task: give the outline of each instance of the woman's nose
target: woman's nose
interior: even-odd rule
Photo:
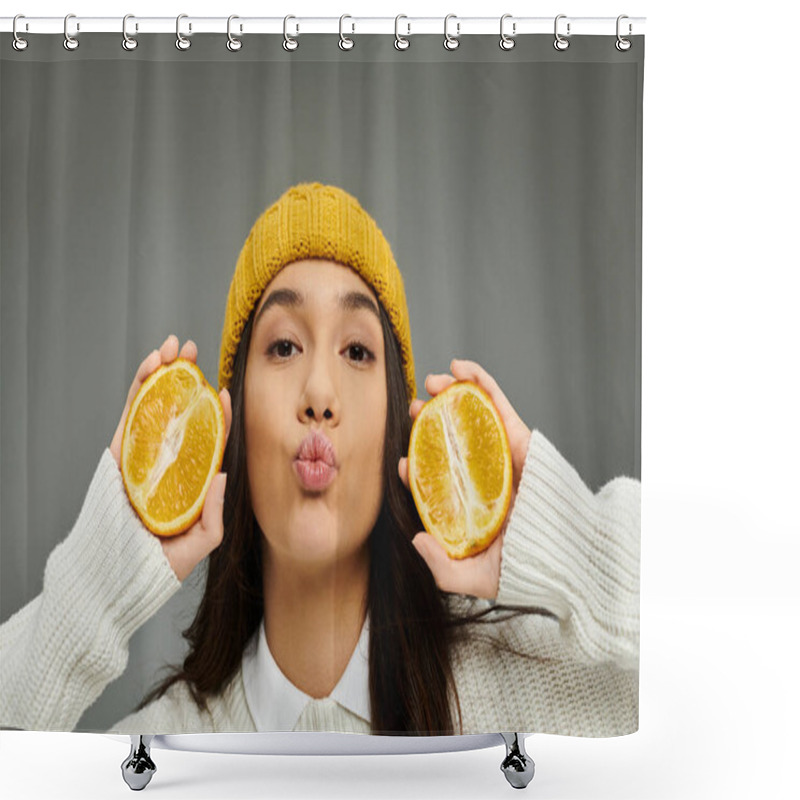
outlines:
[[[336,371],[337,365],[328,359],[324,348],[319,348],[308,365],[309,371],[306,376],[303,396],[298,410],[302,416],[312,419],[337,420],[339,412],[339,376]]]
[[[316,418],[316,413],[313,407],[309,406],[306,410],[306,415],[312,419]],[[326,419],[331,419],[333,415],[332,411],[326,407],[322,415]]]

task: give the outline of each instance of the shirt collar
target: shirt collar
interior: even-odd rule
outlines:
[[[244,649],[242,661],[242,674],[246,697],[257,731],[294,730],[303,711],[310,702],[320,702],[293,685],[280,669],[271,654],[266,639],[263,616],[260,624]],[[345,670],[336,686],[330,694],[330,698],[369,723],[370,713],[368,670],[369,617],[367,613],[359,640]]]

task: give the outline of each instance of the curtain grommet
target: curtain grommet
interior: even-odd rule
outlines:
[[[620,23],[622,19],[629,19],[628,15],[621,15],[617,18],[616,27],[616,32],[617,40],[615,44],[616,49],[621,52],[625,52],[631,48],[632,42],[628,39],[623,37],[620,32]],[[632,27],[631,23],[628,23],[628,35],[632,35]]]
[[[558,21],[563,18],[567,18],[566,14],[560,14],[555,17],[554,26],[554,33],[555,37],[554,44],[555,49],[562,51],[566,50],[569,46],[569,40],[558,32]],[[567,26],[567,36],[570,36],[570,24],[568,21]]]
[[[188,14],[179,14],[176,20],[176,48],[182,51],[187,50],[191,45],[191,40],[183,35],[180,30],[180,22],[182,18],[188,18]],[[189,30],[191,33],[191,23],[189,23]]]
[[[513,14],[503,14],[500,20],[500,38],[499,45],[502,50],[507,51],[513,49],[515,45],[515,39],[513,38],[516,34],[516,23],[512,21],[512,33],[509,35],[504,32],[504,22],[507,18],[511,18]]]
[[[457,20],[456,27],[456,34],[454,35],[449,34],[447,27],[449,19],[453,18],[457,18],[457,14],[449,14],[445,16],[444,25],[444,35],[443,46],[449,51],[454,51],[459,47],[460,43],[458,38],[460,34],[460,22]]]
[[[553,46],[558,50],[566,50],[569,46],[569,40],[558,32],[558,20],[567,18],[567,14],[559,14],[556,18],[553,28],[556,37]],[[570,25],[568,21],[567,26],[567,36],[570,36]]]
[[[404,14],[396,15],[395,22],[395,36],[394,47],[399,51],[407,50],[410,46],[410,38],[402,37],[399,33],[399,20],[408,16]],[[407,23],[407,32],[405,36],[410,37],[411,34],[410,23]]]
[[[287,30],[287,24],[289,19],[296,19],[296,17],[292,15],[286,15],[284,18],[284,24],[283,29],[284,40],[282,44],[284,49],[290,52],[296,50],[299,45],[298,39],[290,36]],[[298,34],[299,32],[299,23],[296,27]]]
[[[238,38],[231,33],[231,23],[233,19],[239,19],[238,15],[232,15],[228,17],[227,30],[228,41],[226,43],[227,49],[231,52],[237,52],[241,49],[243,44],[240,38]],[[240,34],[242,31],[242,27],[240,24]]]
[[[343,21],[347,18],[352,19],[351,15],[345,14],[339,18],[339,40],[338,45],[341,50],[348,51],[354,47],[354,40],[345,36],[343,32]],[[355,23],[353,23],[351,33],[355,32]]]
[[[133,14],[126,14],[123,19],[122,26],[122,37],[121,47],[127,51],[135,50],[138,45],[138,41],[134,36],[130,36],[127,32],[127,20],[135,17]],[[138,23],[135,23],[135,28],[138,32]]]
[[[68,29],[68,20],[77,16],[71,13],[65,16],[64,21],[64,40],[63,45],[66,50],[73,51],[78,48],[79,42],[77,38],[70,36]],[[78,22],[75,28],[79,33],[80,27]]]
[[[17,20],[26,18],[21,14],[16,14],[13,20],[12,28],[13,36],[12,45],[15,50],[19,52],[24,51],[28,45],[28,41],[20,37],[17,31]],[[27,22],[26,24],[26,30],[27,28]]]

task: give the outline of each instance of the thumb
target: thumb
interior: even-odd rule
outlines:
[[[168,560],[179,581],[183,582],[194,569],[196,565],[222,542],[224,532],[223,517],[224,498],[227,475],[219,473],[213,478],[205,499],[201,518],[183,535],[161,539],[161,545]]]
[[[426,562],[439,588],[445,591],[454,591],[453,563],[442,547],[430,533],[420,532],[413,538],[412,543]]]
[[[218,473],[213,479],[206,497],[202,513],[202,525],[204,530],[209,536],[209,542],[212,550],[221,543],[223,536],[223,514],[224,502],[227,479],[227,473]]]
[[[432,566],[432,559],[428,552],[427,539],[431,538],[431,535],[426,532],[421,532],[413,536],[412,543],[428,565],[430,569]]]

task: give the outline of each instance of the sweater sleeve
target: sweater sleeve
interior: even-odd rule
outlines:
[[[128,645],[131,637],[181,586],[156,537],[145,528],[129,502],[117,464],[107,447],[100,459],[75,524],[67,536],[53,549],[46,563],[42,592],[0,626],[0,725],[25,730],[70,731],[110,682],[122,674],[128,662]]]
[[[590,491],[578,474],[541,432],[533,429],[515,501],[504,536],[498,593],[495,603],[516,606],[535,606],[551,612],[558,621],[563,642],[580,662],[611,662],[624,669],[638,669],[639,645],[640,482],[636,479],[616,476],[595,494]]]

